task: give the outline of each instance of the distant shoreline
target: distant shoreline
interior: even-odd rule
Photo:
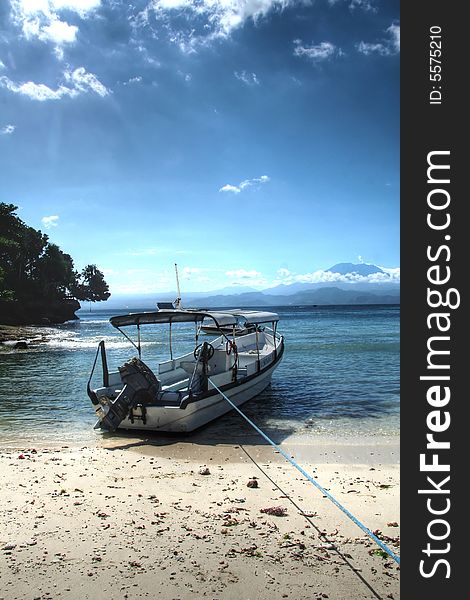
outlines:
[[[385,303],[360,303],[354,304],[350,303],[344,304],[281,304],[274,305],[266,304],[261,305],[257,304],[252,304],[240,307],[235,301],[234,305],[243,309],[270,309],[274,310],[305,309],[319,308],[317,309],[332,308],[385,307],[401,307],[401,302]],[[148,305],[132,304],[124,306],[106,306],[94,307],[91,312],[93,313],[100,312],[110,312],[121,311],[123,314],[130,311],[145,311],[156,310],[156,301],[153,305],[149,306]],[[208,310],[208,311],[229,309],[227,305],[216,305],[208,307],[200,308],[200,310]],[[82,307],[76,311],[79,315],[86,314],[90,312],[88,308]],[[195,309],[197,306],[187,304],[185,308]]]

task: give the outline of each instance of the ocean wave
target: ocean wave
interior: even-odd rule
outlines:
[[[82,318],[78,324],[80,327],[90,325],[105,325],[109,324],[109,319],[84,319]]]
[[[132,344],[126,340],[119,339],[110,337],[110,338],[100,336],[91,338],[69,337],[48,340],[44,345],[51,349],[55,348],[71,350],[96,349],[100,341],[104,341],[105,343],[106,349],[116,349],[133,348]],[[147,347],[154,344],[151,342],[141,342],[141,347]]]
[[[48,348],[74,350],[81,350],[89,348],[92,349],[96,349],[99,342],[91,340],[75,339],[67,339],[63,340],[51,340],[45,344]],[[116,349],[128,348],[133,346],[129,342],[121,341],[114,341],[110,342],[106,342],[106,347]]]

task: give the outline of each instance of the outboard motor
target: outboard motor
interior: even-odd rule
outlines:
[[[124,385],[118,396],[97,410],[100,419],[99,423],[99,427],[104,430],[112,432],[116,430],[124,419],[128,416],[131,408],[139,403],[146,403],[154,401],[156,399],[161,386],[159,381],[147,365],[138,358],[134,358],[129,361],[119,368],[121,379]]]

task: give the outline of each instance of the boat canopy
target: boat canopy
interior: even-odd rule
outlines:
[[[252,325],[266,323],[273,323],[279,321],[279,316],[275,313],[263,311],[257,311],[237,309],[232,309],[223,314],[219,313],[217,317],[218,325],[221,326],[229,326],[233,324],[232,317],[236,317],[237,322],[244,322],[245,325]],[[209,325],[204,318],[204,326]]]
[[[217,327],[224,327],[231,326],[236,324],[238,320],[236,315],[225,313],[219,313],[216,317]],[[210,325],[212,326],[212,324],[206,321],[214,321],[212,314],[204,318],[203,326]]]
[[[270,312],[264,311],[249,311],[239,311],[231,313],[240,318],[245,319],[247,324],[259,324],[264,323],[275,322],[279,321],[279,317],[277,313]]]
[[[111,317],[110,322],[113,326],[117,328],[134,325],[138,326],[150,324],[181,323],[194,322],[199,323],[207,319],[211,319],[215,323],[216,327],[236,325],[240,318],[244,318],[247,324],[258,324],[279,321],[279,317],[276,313],[264,311],[255,311],[245,310],[212,312],[191,310],[164,310],[149,312],[133,313]]]
[[[198,323],[207,318],[213,319],[217,327],[224,325],[234,325],[238,322],[235,315],[227,313],[177,310],[160,310],[153,312],[149,312],[133,313],[111,317],[110,322],[113,326],[117,328],[134,325],[138,326],[151,324],[180,323],[194,322]]]

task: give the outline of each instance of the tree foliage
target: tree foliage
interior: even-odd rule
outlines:
[[[72,289],[74,297],[78,300],[86,300],[94,302],[96,301],[105,300],[110,296],[109,289],[102,272],[94,265],[89,265],[84,268],[80,274],[75,273],[76,277],[75,283]]]
[[[16,214],[17,207],[12,204],[0,203],[0,300],[37,301],[45,300],[56,301],[74,297],[78,300],[95,302],[107,299],[110,295],[108,286],[101,271],[94,265],[88,265],[79,273],[75,270],[72,257],[63,251],[55,244],[49,242],[48,236],[24,223]]]

